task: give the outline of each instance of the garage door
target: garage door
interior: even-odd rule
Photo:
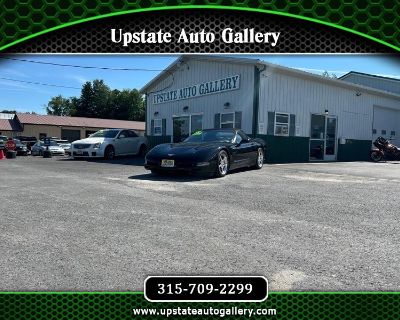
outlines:
[[[66,140],[67,140],[70,142],[72,142],[81,139],[80,134],[80,130],[76,130],[62,129],[61,132],[61,139]]]
[[[377,137],[381,136],[387,139],[392,139],[392,143],[396,144],[396,145],[400,146],[400,111],[393,109],[374,106],[373,133],[373,137],[374,141]]]

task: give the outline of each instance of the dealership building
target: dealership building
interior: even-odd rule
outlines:
[[[92,118],[44,115],[24,113],[10,114],[0,113],[0,135],[4,135],[10,137],[22,136],[33,137],[40,140],[46,137],[55,137],[70,141],[70,142],[88,137],[91,134],[99,130],[108,128],[125,129],[134,129],[139,135],[143,135],[145,131],[145,123],[138,121],[130,121]]]
[[[197,130],[211,128],[242,128],[248,135],[262,137],[267,145],[267,162],[344,161],[367,160],[373,139],[380,135],[400,144],[400,80],[352,72],[338,79],[329,78],[253,59],[233,58],[222,56],[188,55],[179,58],[140,90],[146,95],[146,125],[148,138],[154,144],[166,142],[178,142]]]

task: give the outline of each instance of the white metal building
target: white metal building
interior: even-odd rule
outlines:
[[[276,65],[253,59],[231,58],[216,56],[189,55],[181,57],[141,89],[146,95],[146,126],[149,139],[155,144],[163,142],[179,142],[197,129],[232,127],[242,128],[249,135],[262,137],[267,142],[267,161],[272,162],[286,162],[322,160],[333,161],[362,160],[367,159],[372,140],[377,133],[387,133],[383,136],[395,138],[400,135],[400,94],[349,82],[325,77]]]

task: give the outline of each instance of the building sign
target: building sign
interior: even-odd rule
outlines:
[[[229,91],[239,89],[240,85],[240,75],[234,75],[220,79],[206,82],[182,88],[153,94],[153,104],[158,104],[192,98],[201,96],[211,94]]]

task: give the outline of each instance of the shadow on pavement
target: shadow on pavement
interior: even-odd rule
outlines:
[[[118,157],[112,160],[108,160],[99,158],[98,159],[94,158],[90,159],[91,158],[80,158],[72,159],[71,157],[58,159],[58,161],[74,162],[78,162],[82,161],[89,162],[107,164],[125,165],[138,166],[144,166],[144,157],[140,157],[140,156],[135,157],[129,156],[131,157]]]
[[[154,173],[140,174],[136,175],[127,177],[130,179],[136,180],[157,181],[183,182],[186,182],[199,181],[212,179],[213,177],[208,176],[204,176],[177,172],[179,173],[152,174]]]

